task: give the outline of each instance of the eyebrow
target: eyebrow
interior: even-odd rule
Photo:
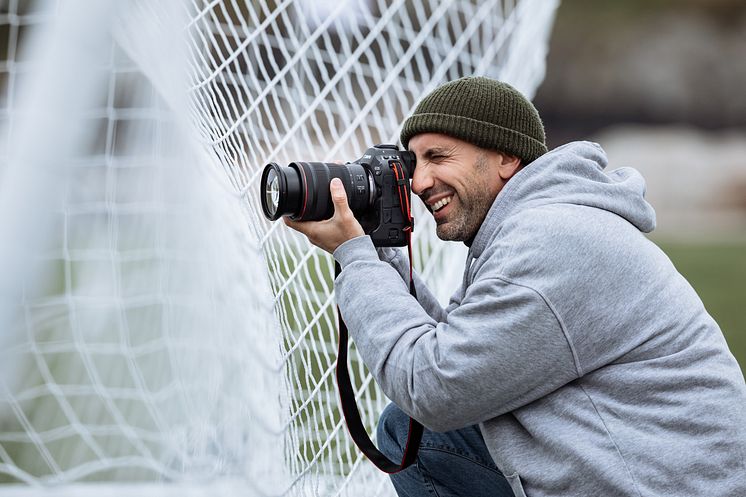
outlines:
[[[434,156],[447,154],[452,151],[452,148],[440,147],[433,147],[428,149],[422,154],[424,158],[429,160]]]

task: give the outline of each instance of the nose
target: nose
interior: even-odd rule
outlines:
[[[421,166],[416,167],[413,175],[411,188],[413,193],[417,195],[422,195],[423,192],[432,187],[434,183],[433,178],[430,172],[430,168],[423,164],[422,168]]]

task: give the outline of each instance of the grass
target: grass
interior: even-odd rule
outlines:
[[[741,366],[742,371],[746,371],[746,315],[743,310],[746,305],[746,240],[724,241],[712,243],[686,243],[657,241],[658,245],[667,253],[679,271],[684,275],[700,296],[708,311],[719,324],[733,353]]]

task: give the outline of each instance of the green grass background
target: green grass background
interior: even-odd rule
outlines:
[[[679,271],[684,275],[700,296],[707,310],[718,323],[725,336],[731,350],[740,364],[742,372],[746,370],[746,239],[710,243],[698,242],[668,242],[660,240],[654,240],[669,256]]]

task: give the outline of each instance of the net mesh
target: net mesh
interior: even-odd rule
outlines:
[[[166,482],[209,493],[228,487],[255,495],[393,495],[389,482],[352,445],[340,415],[334,378],[336,335],[332,259],[280,223],[269,223],[261,214],[258,179],[267,162],[354,160],[375,143],[396,143],[400,125],[421,97],[444,81],[479,73],[510,82],[530,97],[542,79],[546,47],[556,2],[543,0],[441,1],[138,1],[23,2],[11,0],[0,4],[0,238],[0,291],[0,482],[67,486],[101,481],[128,493],[122,482]],[[431,217],[415,203],[414,265],[442,302],[460,281],[464,247],[438,242]],[[365,426],[371,434],[387,401],[352,348],[349,364]]]

